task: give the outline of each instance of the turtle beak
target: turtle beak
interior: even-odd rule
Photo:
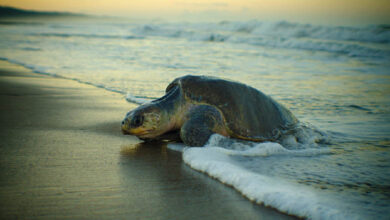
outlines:
[[[139,127],[137,128],[133,128],[127,131],[127,134],[129,134],[137,136],[141,136],[146,134],[149,132],[144,128]]]

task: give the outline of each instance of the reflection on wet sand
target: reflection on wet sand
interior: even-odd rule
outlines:
[[[247,200],[234,190],[203,174],[193,170],[182,162],[181,153],[167,149],[167,143],[161,142],[153,142],[151,143],[142,143],[126,145],[121,147],[120,168],[121,182],[124,189],[122,197],[129,206],[130,209],[148,210],[148,215],[144,217],[158,216],[163,219],[169,219],[176,218],[187,219],[199,217],[206,218],[246,219],[269,218],[287,219],[291,216],[282,215],[276,211],[254,204]]]

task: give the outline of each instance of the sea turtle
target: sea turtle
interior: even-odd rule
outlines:
[[[122,123],[122,130],[124,134],[129,134],[134,135],[143,140],[165,139],[168,134],[176,133],[185,144],[191,146],[204,146],[212,134],[216,133],[229,137],[253,141],[274,141],[279,138],[283,131],[291,128],[298,122],[294,115],[286,108],[258,90],[241,83],[212,77],[187,75],[176,79],[168,85],[164,96],[149,103],[142,105],[128,113]]]

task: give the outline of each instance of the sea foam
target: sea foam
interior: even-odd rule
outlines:
[[[356,215],[343,209],[344,205],[339,201],[335,199],[328,193],[323,193],[313,188],[293,182],[277,177],[273,177],[254,172],[244,166],[237,160],[233,157],[240,156],[248,159],[256,157],[264,158],[274,156],[317,156],[331,153],[329,148],[311,148],[299,150],[291,150],[278,143],[273,142],[259,143],[243,142],[224,137],[216,134],[212,136],[204,147],[187,147],[181,144],[169,144],[167,148],[183,153],[183,158],[184,162],[194,169],[203,172],[219,181],[236,189],[251,201],[278,209],[280,211],[288,214],[311,219],[360,219]]]
[[[152,100],[147,99],[134,96],[129,93],[127,93],[126,100],[129,102],[141,105],[144,104],[145,104],[151,101]]]

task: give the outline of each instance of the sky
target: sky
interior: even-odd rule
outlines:
[[[189,21],[196,20],[247,20],[252,19],[267,20],[282,20],[311,23],[364,25],[371,24],[390,24],[390,0],[62,0],[0,0],[0,5],[16,7],[26,9],[49,11],[62,11],[102,15],[107,15],[124,16],[133,18],[146,19],[183,20]]]

